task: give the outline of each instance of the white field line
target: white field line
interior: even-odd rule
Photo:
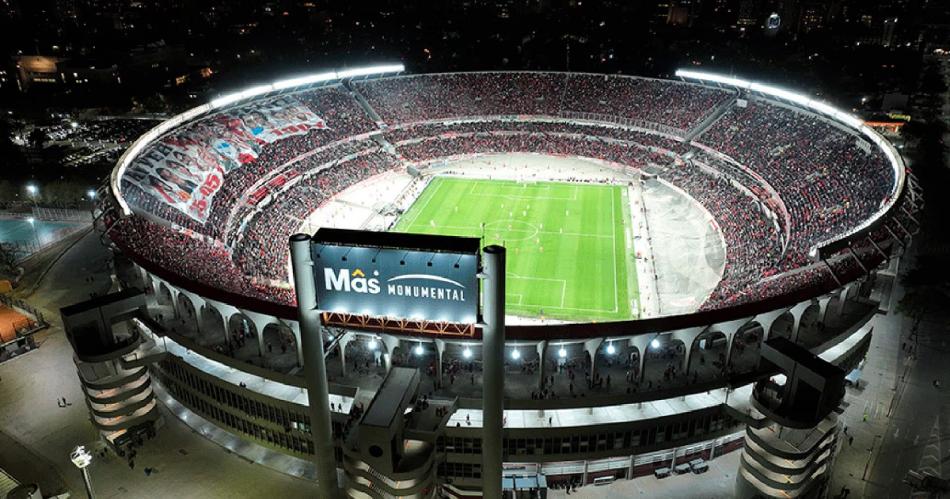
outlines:
[[[613,236],[598,234],[576,233],[544,231],[533,229],[526,229],[512,228],[510,229],[502,229],[506,232],[529,232],[533,234],[553,235],[564,236],[585,237],[611,239]],[[446,225],[437,225],[436,228],[442,228],[459,230],[480,231],[481,227]],[[485,224],[508,220],[498,220],[490,222],[486,222]],[[491,232],[491,229],[486,229],[486,233]]]
[[[440,181],[435,184],[435,190],[431,193],[429,195],[422,207],[416,213],[411,223],[406,226],[406,230],[410,230],[416,223],[418,219],[428,206],[430,201],[434,198],[436,193],[440,190],[444,182]],[[431,186],[431,181],[429,185],[423,192],[424,195]]]
[[[482,185],[486,181],[475,181],[472,184],[468,194],[485,197],[495,197],[508,199],[549,200],[572,201],[576,201],[578,197],[577,187],[575,185],[572,197],[543,196],[539,195],[532,195],[528,196],[490,193],[484,193],[476,192],[478,186]],[[551,190],[551,186],[530,186],[531,189],[543,189],[549,191]],[[525,189],[530,188],[526,186]],[[496,184],[494,187],[498,187]]]
[[[614,285],[614,293],[613,291],[614,305],[613,312],[616,313],[619,307],[617,295],[618,290],[617,287],[617,275],[616,252],[616,227],[615,210],[616,196],[611,196],[611,230],[612,242],[611,246],[612,252],[613,277]],[[618,191],[614,191],[616,194]]]
[[[615,206],[616,198],[611,196],[611,235],[580,233],[571,233],[515,228],[503,230],[507,232],[528,232],[545,235],[600,238],[611,240],[614,291],[613,296],[614,302],[613,309],[565,307],[567,283],[566,279],[531,277],[508,273],[511,278],[516,279],[556,282],[561,285],[561,293],[560,306],[524,303],[524,295],[520,293],[506,293],[506,297],[517,298],[517,303],[507,303],[513,307],[537,307],[557,311],[597,313],[617,313],[619,309],[617,293],[616,233],[615,222],[616,210]],[[531,196],[512,196],[500,194],[489,194],[476,192],[476,186],[483,183],[497,185],[495,180],[466,180],[473,184],[469,191],[469,195],[484,197],[495,197],[515,199],[525,199],[575,201],[579,200],[579,191],[581,186],[572,186],[573,197]],[[416,227],[419,219],[425,211],[432,199],[436,197],[444,181],[440,180],[434,188],[431,183],[422,193],[428,197],[412,219],[403,229],[410,230]],[[456,226],[441,225],[435,227],[455,230],[474,231],[481,231],[481,226]],[[550,190],[551,186],[528,186],[528,188]],[[500,222],[505,222],[511,219],[501,219],[487,223]],[[427,193],[428,189],[433,188],[433,192]],[[428,228],[428,223],[423,226]]]
[[[523,295],[519,293],[507,293],[506,291],[506,300],[508,296],[514,296],[518,297],[518,303],[514,304],[508,304],[511,305],[520,306],[523,299]]]

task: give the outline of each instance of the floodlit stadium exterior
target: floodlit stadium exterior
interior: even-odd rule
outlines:
[[[863,359],[871,340],[870,320],[888,295],[890,274],[877,272],[889,266],[916,229],[914,216],[922,201],[896,149],[859,119],[800,94],[754,82],[691,71],[679,71],[680,81],[633,79],[656,88],[673,87],[675,96],[707,88],[720,99],[689,123],[672,119],[666,123],[571,110],[556,116],[558,125],[572,121],[592,129],[604,124],[647,136],[657,136],[683,150],[704,150],[696,140],[726,114],[752,104],[797,113],[851,135],[887,166],[887,192],[873,210],[838,233],[815,240],[806,249],[811,261],[788,270],[790,276],[812,276],[755,297],[703,308],[693,313],[608,323],[519,324],[506,328],[508,349],[538,353],[523,395],[506,391],[505,462],[553,481],[575,479],[588,483],[601,476],[633,477],[697,457],[708,458],[741,447],[745,425],[764,425],[749,401],[753,381],[773,374],[753,365],[733,370],[730,358],[748,355],[743,338],[754,338],[749,347],[775,333],[801,343],[826,360],[849,371]],[[198,341],[210,328],[227,338],[234,330],[235,318],[248,323],[262,358],[267,348],[264,331],[279,328],[293,334],[298,365],[306,362],[299,350],[300,332],[293,303],[246,293],[168,268],[145,255],[136,244],[136,220],[190,234],[181,241],[210,239],[129,201],[124,180],[129,168],[155,141],[209,115],[275,96],[332,86],[356,100],[378,126],[363,137],[385,143],[389,130],[411,130],[386,118],[411,111],[402,108],[380,109],[374,92],[399,85],[401,78],[464,80],[466,75],[401,75],[403,68],[397,65],[327,73],[287,80],[223,96],[166,121],[133,143],[113,171],[103,209],[104,233],[129,263],[119,274],[124,285],[145,288],[154,316],[176,316],[199,331],[162,326],[163,319],[140,324],[146,338],[164,338],[167,354],[151,368],[159,398],[189,424],[215,426],[214,438],[225,446],[237,439],[291,458],[261,460],[283,471],[310,477],[303,463],[312,453],[303,378],[239,360]],[[362,388],[347,384],[349,346],[377,344],[388,372],[395,354],[424,344],[436,367],[478,355],[479,329],[414,320],[378,319],[334,314],[326,317],[341,333],[330,346],[340,353],[341,383],[330,383],[338,464],[351,476],[353,497],[428,497],[437,486],[450,495],[466,498],[480,489],[481,400],[462,394],[443,400],[447,413],[433,426],[417,421],[407,429],[406,437],[431,445],[431,455],[423,463],[395,479],[374,475],[347,444],[348,414]],[[584,358],[593,372],[624,360],[636,381],[623,390],[590,390],[581,397],[536,397],[560,369],[545,366],[562,358]],[[667,382],[645,385],[651,348],[682,343],[671,351],[681,374]],[[710,343],[724,349],[724,369],[711,376],[700,377]],[[533,73],[490,73],[498,81],[534,78]],[[449,374],[437,368],[428,379],[449,386]],[[536,78],[558,82],[574,76],[546,73]],[[510,112],[528,128],[533,119],[520,112]],[[454,120],[434,113],[431,122]],[[776,233],[792,231],[787,220]],[[615,377],[614,387],[626,385]]]

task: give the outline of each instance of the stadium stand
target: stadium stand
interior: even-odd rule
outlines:
[[[253,158],[226,174],[204,221],[198,220],[123,178],[122,194],[140,216],[120,220],[110,234],[114,241],[133,253],[172,272],[231,292],[288,305],[294,301],[287,289],[287,248],[281,241],[299,228],[303,219],[338,192],[381,172],[468,155],[523,152],[592,158],[611,164],[658,171],[661,178],[688,193],[712,214],[726,241],[726,266],[722,280],[701,308],[713,309],[759,299],[835,277],[835,273],[852,271],[842,267],[814,267],[807,254],[815,244],[860,225],[887,201],[894,186],[891,168],[883,154],[853,133],[811,113],[763,99],[752,99],[746,107],[732,106],[687,144],[682,137],[734,96],[734,92],[678,82],[616,76],[557,73],[462,73],[381,78],[305,90],[292,95],[323,120],[325,125],[269,143],[257,140]],[[200,133],[212,117],[188,124],[174,132],[179,141]],[[659,129],[617,125],[619,118],[657,124]],[[374,113],[365,111],[353,91],[365,98]],[[386,123],[378,124],[369,116],[376,113]]]

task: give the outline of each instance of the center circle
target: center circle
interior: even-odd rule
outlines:
[[[512,219],[502,219],[485,223],[485,235],[493,238],[492,230],[498,230],[505,231],[505,241],[517,241],[530,240],[539,234],[540,229],[537,225],[524,221]],[[518,236],[523,233],[523,237]]]

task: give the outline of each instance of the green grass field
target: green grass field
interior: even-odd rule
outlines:
[[[523,183],[508,181],[438,177],[433,179],[407,212],[398,221],[394,230],[404,232],[483,237],[483,244],[501,244],[508,248],[506,307],[509,314],[571,320],[614,320],[638,317],[636,272],[631,257],[633,252],[629,236],[629,206],[625,189],[619,186],[570,184],[549,182]]]

